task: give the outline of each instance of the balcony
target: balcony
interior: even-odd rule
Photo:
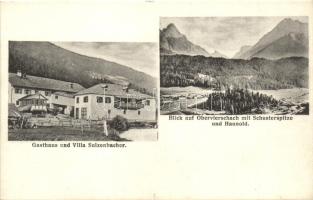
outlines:
[[[47,108],[46,105],[32,105],[30,109],[30,111],[34,112],[37,111],[42,111],[47,112]]]
[[[128,102],[130,103],[119,102],[115,102],[114,104],[114,108],[121,109],[136,110],[140,109],[144,107],[144,104],[140,103],[134,103]]]

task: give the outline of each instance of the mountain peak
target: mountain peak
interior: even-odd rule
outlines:
[[[291,18],[286,18],[282,20],[272,29],[272,30],[267,33],[252,47],[247,51],[240,55],[239,58],[248,59],[250,58],[259,56],[261,51],[263,52],[262,55],[263,55],[266,48],[268,52],[269,51],[271,51],[267,48],[273,44],[278,45],[278,44],[283,45],[286,52],[287,53],[287,50],[291,48],[288,46],[291,41],[287,40],[287,39],[283,41],[287,44],[282,44],[281,41],[277,44],[276,41],[286,36],[289,36],[290,40],[295,40],[297,39],[299,34],[304,36],[304,38],[307,38],[308,32],[308,24],[299,21]],[[267,54],[272,58],[275,53],[276,52],[271,52]],[[296,52],[299,51],[300,53],[300,50],[294,49],[295,55],[300,55]],[[285,55],[281,52],[278,56],[282,57]],[[304,43],[304,40],[300,38],[300,42]],[[272,47],[270,48],[275,49],[278,51],[278,46],[277,48]],[[292,54],[286,54],[285,56],[289,56]],[[289,33],[294,33],[290,35],[289,34]],[[306,45],[302,45],[300,46],[304,46]],[[305,55],[307,54],[302,54]]]
[[[285,18],[279,23],[302,23],[304,22],[300,22],[299,20],[289,18]]]
[[[183,37],[183,36],[179,31],[175,25],[176,24],[170,23],[167,27],[162,30],[164,31],[162,31],[166,38],[167,37],[171,37],[176,38]]]
[[[280,22],[282,23],[286,23],[287,21],[287,23],[295,21],[290,18],[285,18]]]
[[[290,18],[286,18],[284,19],[277,24],[276,29],[281,30],[285,30],[283,31],[287,30],[291,31],[293,29],[303,29],[303,25],[304,27],[305,23]]]
[[[174,23],[169,23],[171,24],[168,24],[166,28],[169,29],[169,28],[173,28],[177,29],[177,28]]]
[[[217,50],[213,50],[215,51],[209,55],[212,57],[216,57],[227,58],[227,57],[228,56],[224,55],[218,51]]]

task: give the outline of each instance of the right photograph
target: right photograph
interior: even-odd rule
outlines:
[[[308,48],[309,44],[308,27],[308,16],[284,16],[280,17],[160,17],[160,48],[160,115],[247,115],[251,114],[284,115],[309,115],[309,59]]]

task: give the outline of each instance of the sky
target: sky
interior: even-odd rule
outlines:
[[[307,22],[307,17],[162,17],[160,20],[160,28],[163,29],[170,23],[174,23],[180,32],[186,36],[188,40],[195,44],[199,45],[211,53],[215,50],[229,57],[233,57],[236,52],[238,52],[241,47],[245,45],[253,45],[264,35],[269,32],[281,21],[285,18],[289,18],[296,19],[302,22]]]
[[[54,42],[54,44],[61,47],[74,52],[92,57],[100,58],[130,67],[136,70],[144,72],[152,76],[157,77],[158,75],[158,65],[157,61],[158,51],[158,45],[155,43],[150,43],[120,42]]]

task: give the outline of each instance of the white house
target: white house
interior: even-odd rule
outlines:
[[[105,118],[110,119],[117,115],[123,116],[124,117],[131,121],[156,121],[156,109],[157,111],[156,101],[155,97],[150,96],[128,88],[121,85],[113,84],[105,84],[107,88],[103,88],[104,84],[99,84],[83,90],[75,94],[75,118],[80,119],[87,119],[96,120]]]
[[[203,80],[211,82],[215,81],[217,80],[213,77],[209,75],[198,73],[198,77]]]
[[[67,114],[74,113],[74,94],[72,93],[64,92],[60,92],[59,91],[52,93],[52,94],[50,98],[50,106],[51,104],[53,108],[58,108],[62,113]]]
[[[51,109],[55,108],[65,114],[69,114],[73,112],[74,104],[74,94],[79,91],[85,89],[80,84],[47,78],[34,76],[23,74],[19,71],[16,73],[9,73],[9,100],[8,98],[9,103],[12,103],[19,107],[21,106],[19,100],[27,96],[35,94],[41,94],[45,98],[47,99],[46,103],[47,103],[46,107]],[[40,98],[40,95],[32,96],[32,98],[36,97]]]

